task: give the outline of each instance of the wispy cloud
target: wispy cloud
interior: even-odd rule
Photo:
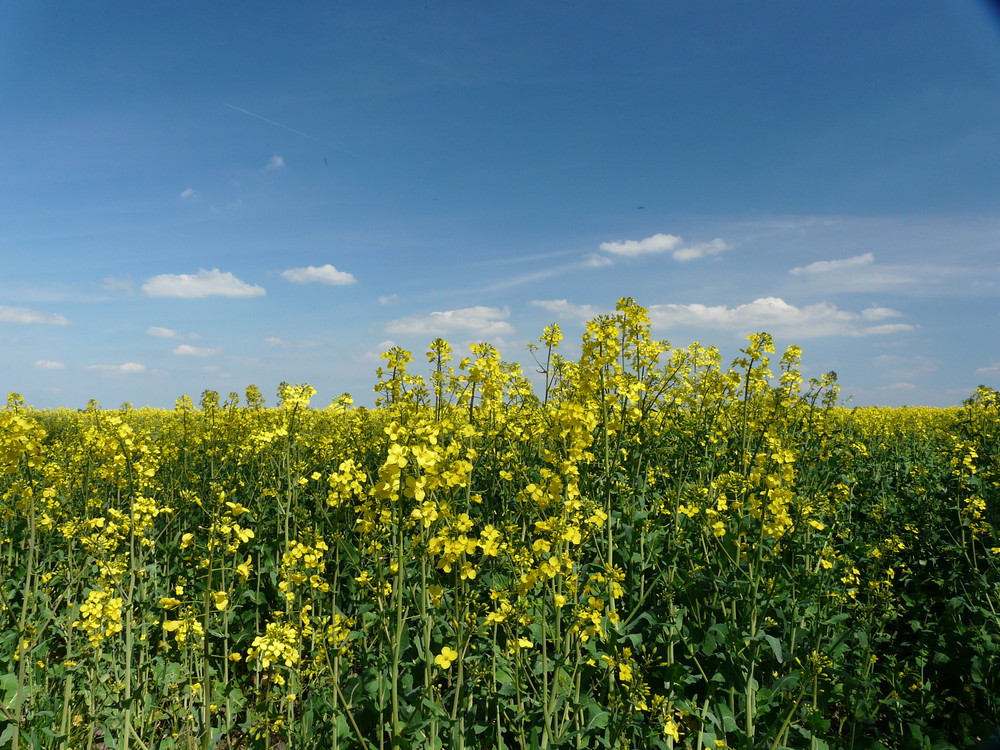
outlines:
[[[383,295],[378,297],[379,303],[383,305],[387,305],[395,303],[398,299],[398,295],[394,294],[387,295]]]
[[[720,238],[716,238],[708,242],[700,243],[680,248],[676,250],[672,253],[672,257],[676,260],[681,261],[688,261],[704,257],[711,256],[730,250],[733,247]]]
[[[481,306],[476,306],[449,311],[434,312],[424,315],[416,315],[391,321],[385,327],[386,332],[392,334],[411,334],[440,336],[455,332],[466,332],[480,336],[497,336],[511,333],[515,330],[506,320],[510,314],[509,308],[501,308]]]
[[[87,370],[101,372],[108,374],[134,374],[143,373],[147,370],[144,364],[133,362],[127,362],[119,365],[105,364],[91,365],[86,367]]]
[[[793,275],[802,275],[826,273],[842,269],[853,268],[868,265],[874,262],[875,257],[870,251],[861,255],[851,257],[843,259],[817,261],[804,266],[795,267],[789,270],[789,273]]]
[[[64,369],[65,365],[61,362],[48,360],[37,360],[34,364],[35,367],[42,369],[47,369],[51,370]]]
[[[353,360],[360,362],[365,362],[376,363],[381,361],[381,354],[396,346],[396,342],[392,340],[385,340],[380,342],[372,349],[359,356],[355,356]]]
[[[222,206],[212,205],[210,206],[210,210],[214,213],[226,213],[239,211],[243,206],[242,199],[236,199]]]
[[[267,293],[263,287],[252,285],[242,281],[229,272],[222,272],[218,269],[206,270],[201,268],[197,274],[163,274],[152,277],[142,285],[142,291],[149,296],[184,298],[188,299],[203,298],[213,296],[236,297],[249,297],[262,296]]]
[[[283,169],[286,165],[283,157],[279,155],[273,155],[269,161],[267,165],[266,169],[271,170]]]
[[[719,254],[733,248],[721,238],[716,238],[711,241],[693,244],[685,244],[682,237],[670,234],[659,233],[640,240],[623,240],[601,243],[600,250],[616,256],[632,258],[642,255],[670,252],[675,260],[684,262]],[[586,263],[593,268],[595,261],[591,258],[602,256],[588,256]]]
[[[330,263],[319,267],[313,266],[286,269],[281,275],[285,279],[295,283],[309,283],[313,282],[331,285],[350,285],[356,283],[357,279],[353,274],[339,270]]]
[[[130,295],[134,293],[134,282],[129,278],[105,277],[102,282],[103,288],[108,291],[112,291],[123,292]]]
[[[156,326],[151,326],[144,331],[149,335],[157,338],[176,339],[196,339],[200,337],[194,333],[182,334],[173,329]]]
[[[21,307],[4,306],[0,305],[0,323],[59,325],[68,325],[70,321],[62,315]]]
[[[1000,362],[984,367],[982,367],[975,370],[975,374],[981,374],[1000,375]]]
[[[879,387],[879,390],[898,391],[911,391],[918,390],[918,385],[908,382],[903,381],[901,382],[897,382],[884,386]]]
[[[917,378],[922,374],[937,371],[944,362],[940,360],[919,355],[910,356],[900,355],[881,355],[873,359],[873,364],[882,372],[882,376],[888,379],[909,381]]]
[[[627,257],[635,257],[640,255],[660,253],[676,249],[683,241],[681,237],[669,234],[658,233],[641,240],[621,240],[609,242],[605,242],[600,245],[601,250],[615,255]]]
[[[589,253],[584,258],[581,265],[586,268],[598,268],[610,266],[614,264],[613,260],[605,256],[600,255],[596,253]]]
[[[218,348],[198,347],[185,344],[180,344],[172,350],[173,354],[180,356],[208,357],[218,354],[220,350]]]
[[[195,189],[189,187],[182,191],[179,196],[182,199],[190,199],[198,196],[199,192]]]
[[[598,307],[590,305],[573,304],[564,299],[557,299],[553,300],[532,300],[531,305],[542,308],[563,318],[567,318],[577,320],[582,322],[590,320],[604,312]]]
[[[278,337],[271,336],[264,339],[264,341],[269,345],[284,348],[312,348],[320,346],[320,342],[314,341],[291,342]]]

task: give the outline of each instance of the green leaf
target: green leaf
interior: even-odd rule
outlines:
[[[5,708],[11,709],[17,696],[17,676],[13,673],[0,675],[0,696],[2,696],[2,702]]]
[[[771,648],[777,661],[782,664],[784,660],[783,653],[780,641],[775,637],[766,633],[762,635]]]

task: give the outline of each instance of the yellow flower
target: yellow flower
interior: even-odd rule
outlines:
[[[228,594],[224,591],[217,591],[212,594],[214,600],[214,604],[217,610],[222,611],[228,606]]]
[[[440,667],[445,670],[449,669],[453,661],[455,661],[458,657],[458,652],[446,645],[435,658],[435,663]]]
[[[159,600],[159,606],[164,609],[169,610],[177,608],[181,603],[178,599],[170,597],[164,597]]]
[[[663,730],[663,734],[672,738],[677,742],[680,742],[679,728],[676,722],[671,717],[664,720]]]
[[[252,557],[248,556],[245,562],[239,564],[236,568],[236,573],[241,577],[241,582],[245,583],[249,577],[251,571],[252,561]]]

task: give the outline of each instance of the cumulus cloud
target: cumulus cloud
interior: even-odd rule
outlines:
[[[57,361],[43,360],[37,360],[34,364],[36,368],[53,370],[60,369],[64,369],[65,365],[62,363]]]
[[[874,262],[874,256],[870,251],[861,255],[855,256],[849,258],[824,261],[819,261],[803,266],[797,267],[790,269],[789,273],[793,275],[806,275],[823,273],[827,273],[831,271],[868,265]]]
[[[331,285],[348,285],[356,283],[356,279],[353,274],[339,270],[330,263],[319,267],[311,266],[287,269],[281,273],[283,278],[295,283],[305,283],[316,282]]]
[[[658,233],[641,240],[624,240],[609,242],[605,242],[600,245],[600,250],[616,255],[627,257],[635,257],[639,255],[659,253],[675,249],[683,240],[678,236],[668,234]]]
[[[70,320],[59,314],[45,312],[29,308],[6,306],[0,305],[0,323],[29,324],[64,325],[68,325]]]
[[[173,354],[180,356],[209,357],[219,353],[220,350],[216,348],[200,347],[184,344],[176,346],[172,351]]]
[[[146,369],[144,364],[133,362],[128,362],[118,365],[107,364],[91,365],[85,368],[88,370],[102,372],[109,374],[131,374],[144,373]]]
[[[218,268],[210,270],[200,269],[197,274],[160,274],[149,279],[142,286],[142,291],[149,296],[170,297],[193,299],[214,296],[237,297],[252,297],[265,295],[266,291],[263,287],[252,285],[242,281],[229,272],[221,272]]]
[[[689,325],[737,331],[756,330],[767,330],[801,338],[837,335],[857,336],[882,335],[914,330],[914,326],[902,323],[877,325],[867,325],[871,320],[902,315],[888,308],[872,308],[860,313],[840,309],[826,302],[800,307],[790,304],[778,297],[764,297],[733,307],[696,304],[671,304],[651,306],[649,310],[652,324],[663,327]]]
[[[393,334],[413,334],[439,336],[455,332],[466,332],[479,336],[495,336],[512,333],[515,329],[505,320],[510,314],[509,308],[500,308],[481,306],[476,306],[450,311],[434,312],[424,315],[417,315],[391,321],[385,326],[385,332]]]
[[[273,155],[269,161],[266,168],[270,170],[285,168],[285,162],[282,156],[278,155]]]

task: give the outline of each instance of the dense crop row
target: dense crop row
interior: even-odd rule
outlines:
[[[539,394],[487,344],[456,364],[440,339],[428,351],[429,376],[413,375],[408,352],[392,349],[379,373],[377,409],[352,408],[347,397],[324,409],[309,408],[310,387],[282,385],[277,407],[266,408],[259,391],[179,400],[175,410],[34,411],[12,394],[0,426],[0,748],[345,747],[927,748],[973,746],[998,718],[1000,619],[1000,400],[983,388],[961,409],[846,409],[836,406],[835,375],[803,383],[794,346],[771,366],[771,338],[756,334],[729,369],[712,348],[675,349],[650,338],[644,309],[624,299],[615,314],[588,323],[579,362],[560,359],[558,327],[547,328],[535,353],[545,382]]]

